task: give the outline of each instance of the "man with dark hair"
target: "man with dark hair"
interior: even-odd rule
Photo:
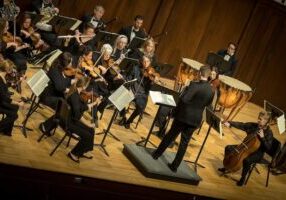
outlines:
[[[124,35],[128,37],[128,42],[130,42],[136,35],[136,37],[145,38],[147,37],[147,35],[144,29],[142,28],[144,20],[143,16],[139,15],[137,15],[134,19],[134,24],[126,27],[121,28],[120,32],[118,33]]]
[[[237,65],[237,60],[235,56],[236,48],[237,50],[237,45],[235,44],[236,43],[230,42],[227,49],[220,50],[216,53],[221,56],[222,56],[225,61],[229,62],[229,67],[228,69],[223,71],[220,68],[219,70],[219,74],[227,75],[228,76],[233,76],[234,73]]]
[[[173,171],[176,172],[182,160],[187,149],[188,144],[193,133],[199,126],[201,122],[202,118],[202,114],[205,107],[211,104],[213,96],[212,89],[208,81],[211,72],[210,68],[206,66],[202,66],[200,69],[200,80],[191,82],[190,85],[185,88],[181,95],[177,106],[174,112],[174,120],[172,125],[169,131],[163,139],[158,148],[158,149],[153,152],[152,157],[157,160],[163,153],[173,140],[174,142],[176,138],[181,132],[181,139],[177,153],[175,158],[173,162],[168,164],[169,168]]]
[[[264,153],[270,150],[271,146],[272,146],[273,134],[269,126],[269,123],[271,119],[271,114],[265,111],[263,111],[259,113],[257,123],[249,122],[245,123],[239,122],[224,122],[225,127],[234,127],[241,130],[246,131],[247,135],[252,134],[256,134],[258,138],[261,143],[257,151],[254,152],[247,157],[243,160],[243,167],[242,171],[241,178],[237,183],[238,186],[242,186],[244,184],[245,180],[246,177],[250,169],[252,164],[255,163],[259,162],[263,157]],[[229,145],[225,147],[225,154],[228,154],[237,149],[234,148],[238,145]],[[224,173],[230,170],[230,169],[223,168],[219,168],[218,170]]]

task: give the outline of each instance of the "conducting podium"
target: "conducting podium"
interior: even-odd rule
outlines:
[[[140,145],[142,145],[143,142],[143,147],[147,147],[146,146],[148,142],[155,147],[156,147],[154,144],[149,141],[151,135],[153,130],[154,126],[159,114],[160,114],[160,110],[162,109],[162,106],[165,106],[173,108],[176,107],[176,103],[173,96],[172,95],[164,94],[159,91],[150,91],[150,96],[152,100],[152,102],[159,106],[158,110],[157,111],[156,115],[153,121],[148,134],[145,140],[145,138],[144,138],[140,141],[135,144]]]
[[[106,138],[108,134],[117,140],[120,141],[119,139],[110,132],[110,129],[119,112],[127,106],[134,98],[134,94],[129,90],[125,87],[125,85],[128,86],[128,84],[132,82],[132,81],[122,84],[112,95],[109,96],[109,100],[115,107],[113,114],[106,129],[103,130],[104,135],[102,140],[100,144],[95,144],[95,146],[99,146],[104,152],[108,157],[109,155],[106,149],[105,150],[105,145],[104,143]]]

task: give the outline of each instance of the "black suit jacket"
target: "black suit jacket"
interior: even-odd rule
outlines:
[[[80,27],[80,31],[83,31],[84,27],[84,25],[90,22],[91,22],[91,20],[93,16],[94,15],[86,14],[88,15],[84,15],[82,19],[82,23],[83,22]],[[98,21],[97,27],[93,27],[95,28],[95,31],[102,30],[104,30],[105,26],[105,24],[103,20],[101,19],[99,20]]]
[[[120,29],[119,34],[121,34],[127,36],[128,40],[128,42],[130,42],[130,38],[132,29],[133,26],[131,26],[133,25],[121,28],[121,31]],[[141,28],[140,30],[135,32],[134,30],[134,32],[136,37],[145,38],[147,37],[145,33]]]
[[[213,97],[213,94],[212,89],[210,85],[207,81],[199,81],[197,82],[191,82],[189,86],[186,87],[179,99],[178,105],[175,109],[174,114],[174,118],[177,120],[192,126],[198,127],[200,125],[202,118],[202,114],[205,107],[210,105],[212,101]]]
[[[217,69],[219,70],[219,74],[221,74],[229,76],[233,76],[234,73],[237,65],[237,58],[236,60],[235,55],[231,56],[230,57],[230,58],[228,62],[230,63],[230,66],[228,70],[222,71],[221,69]],[[227,54],[227,50],[221,50],[217,52],[217,54],[223,57]]]

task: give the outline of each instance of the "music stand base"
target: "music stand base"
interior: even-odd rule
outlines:
[[[118,141],[120,141],[120,139],[118,138],[109,131],[108,130],[107,135],[108,135],[114,139]],[[95,134],[96,135],[100,135],[105,134],[105,130],[106,132],[105,128],[103,131]]]
[[[146,139],[147,138],[141,137],[141,140],[137,142],[136,143],[137,146],[145,146],[147,145],[143,145],[141,144],[146,142]],[[147,143],[150,143],[153,147],[157,148],[157,146],[149,140],[148,139]]]
[[[33,129],[20,125],[14,125],[15,128],[17,128],[21,129],[23,134],[25,138],[27,138],[27,134],[26,131],[33,131]]]
[[[195,171],[197,171],[197,166],[198,166],[202,168],[207,168],[203,165],[195,162],[194,161],[184,160],[186,162],[193,164],[195,167]]]
[[[100,147],[104,154],[105,153],[109,158],[109,155],[105,147],[107,145],[105,145],[101,143],[102,144],[94,144],[94,146],[99,147]]]

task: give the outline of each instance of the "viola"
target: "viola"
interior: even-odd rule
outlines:
[[[16,36],[14,41],[14,36],[9,32],[5,33],[4,33],[2,37],[2,40],[6,43],[14,42],[18,45],[16,46],[21,46],[23,43],[21,39],[22,38],[17,37]]]
[[[69,66],[70,67],[65,67],[63,71],[64,75],[68,77],[74,77],[78,79],[82,78],[84,75],[83,73],[78,70],[78,68],[76,68]]]
[[[92,60],[89,60],[83,59],[80,64],[81,68],[86,72],[93,78],[98,78],[100,74],[100,70],[96,67],[94,65]]]
[[[143,73],[144,77],[148,77],[148,78],[153,81],[156,79],[154,78],[159,78],[160,76],[160,74],[156,72],[156,70],[151,66],[147,67],[149,68],[144,69]]]

